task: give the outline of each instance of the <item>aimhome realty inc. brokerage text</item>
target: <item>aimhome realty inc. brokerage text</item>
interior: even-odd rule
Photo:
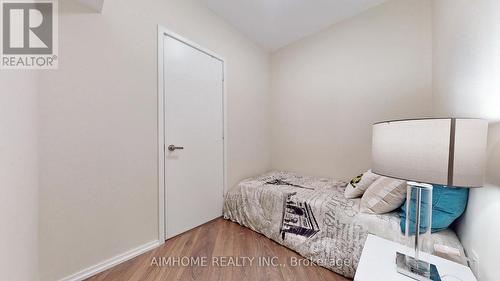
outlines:
[[[206,267],[210,266],[217,267],[250,267],[254,266],[263,267],[285,267],[289,266],[293,267],[300,266],[319,266],[339,267],[349,265],[353,262],[349,259],[314,260],[314,262],[309,259],[296,257],[292,256],[287,258],[280,258],[276,256],[262,256],[258,257],[240,256],[215,256],[211,257],[203,256],[194,257],[184,256],[178,256],[174,257],[154,257],[151,259],[150,266],[163,267]]]

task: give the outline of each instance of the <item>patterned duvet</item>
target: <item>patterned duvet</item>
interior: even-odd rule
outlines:
[[[369,233],[397,242],[403,242],[404,235],[399,231],[399,218],[395,212],[385,215],[372,215],[359,213],[359,199],[346,199],[343,194],[347,183],[326,178],[307,177],[287,172],[272,172],[261,176],[244,180],[226,194],[224,206],[224,217],[260,233],[324,267],[349,278],[353,278],[358,265],[364,243]],[[460,249],[463,257],[463,249],[454,233],[449,229],[433,235],[433,242]]]

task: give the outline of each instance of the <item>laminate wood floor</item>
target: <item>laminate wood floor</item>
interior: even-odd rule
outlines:
[[[232,222],[219,218],[166,241],[164,245],[88,279],[92,281],[109,281],[116,280],[123,281],[184,280],[235,280],[239,281],[270,280],[294,280],[299,281],[310,280],[319,281],[323,280],[336,281],[344,281],[349,280],[326,269],[312,264],[295,265],[294,261],[305,260],[298,254],[253,231]],[[265,266],[266,262],[270,264],[282,264],[277,266]],[[206,260],[206,266],[204,266],[202,259]],[[167,266],[169,262],[175,266]],[[254,258],[251,263],[250,258]]]

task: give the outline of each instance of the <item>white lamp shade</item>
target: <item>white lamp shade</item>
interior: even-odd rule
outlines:
[[[427,183],[461,187],[482,187],[484,180],[488,124],[486,120],[474,119],[464,119],[425,119],[390,121],[374,124],[373,128],[372,151],[372,171],[378,174],[401,179]]]

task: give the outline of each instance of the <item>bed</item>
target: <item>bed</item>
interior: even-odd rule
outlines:
[[[363,246],[368,234],[373,234],[392,241],[404,243],[404,236],[399,229],[399,217],[397,212],[380,215],[360,213],[359,209],[360,199],[346,199],[343,194],[347,182],[324,178],[303,176],[289,172],[274,171],[257,177],[244,180],[226,193],[224,205],[224,218],[240,224],[262,234],[278,243],[291,249],[317,264],[349,278],[353,278],[360,258]],[[432,243],[448,246],[460,250],[460,258],[456,261],[465,265],[465,254],[458,238],[452,230],[447,229],[432,235]]]

